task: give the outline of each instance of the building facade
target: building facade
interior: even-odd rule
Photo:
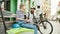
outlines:
[[[42,9],[45,14],[46,12],[46,18],[50,18],[51,14],[51,0],[43,0],[42,3],[43,1],[42,5]]]
[[[36,12],[37,14],[42,12],[47,14],[46,15],[47,18],[50,17],[51,11],[51,0],[9,0],[4,3],[6,3],[5,6],[6,10],[12,12],[12,13],[16,13],[16,12],[19,8],[20,3],[21,4],[24,4],[26,7],[26,11],[25,9],[26,12],[30,11],[31,6],[32,7],[35,7],[36,9]],[[36,7],[40,6],[40,8],[38,8]],[[1,2],[1,1],[0,0],[0,2]]]

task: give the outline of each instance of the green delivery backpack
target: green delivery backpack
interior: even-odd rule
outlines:
[[[7,33],[9,34],[34,34],[34,30],[33,29],[21,28],[13,28],[15,29],[7,30]]]

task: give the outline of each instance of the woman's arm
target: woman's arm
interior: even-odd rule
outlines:
[[[16,18],[16,20],[25,20],[21,18],[20,18]]]

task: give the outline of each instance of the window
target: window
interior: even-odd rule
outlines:
[[[0,7],[2,2],[1,0],[0,0]]]
[[[6,0],[5,3],[5,10],[10,11],[10,0]],[[0,0],[0,5],[1,7],[2,0]]]
[[[10,11],[10,0],[9,0],[5,2],[5,10]]]

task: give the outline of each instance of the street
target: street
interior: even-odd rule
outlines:
[[[53,27],[53,33],[51,34],[60,34],[60,23],[56,21],[52,21]]]

